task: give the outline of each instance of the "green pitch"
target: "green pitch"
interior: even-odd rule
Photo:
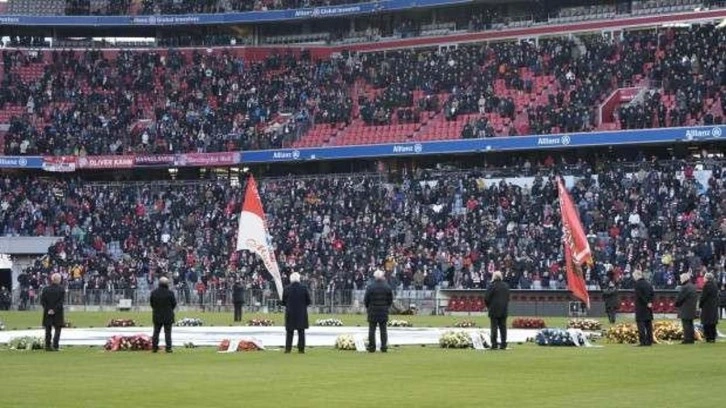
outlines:
[[[430,346],[392,348],[388,354],[369,354],[323,348],[309,349],[306,355],[286,355],[279,351],[219,354],[213,348],[177,349],[171,355],[142,352],[106,353],[99,348],[69,347],[59,353],[0,351],[0,406],[5,407],[225,407],[540,407],[675,407],[720,406],[725,402],[718,390],[723,387],[726,342],[712,345],[659,345],[649,348],[605,344],[605,348],[545,348],[529,344],[513,346],[511,351],[477,352],[470,350],[445,350]],[[148,316],[116,313],[73,313],[68,316],[78,327],[87,321],[101,327],[111,317],[133,318],[142,324],[148,324]],[[37,314],[3,313],[0,318],[10,324],[36,326]],[[407,317],[418,325],[451,325],[462,317]],[[229,324],[229,315],[191,314],[178,317],[200,317],[210,323]],[[363,316],[338,316],[348,325],[363,324]],[[280,316],[262,315],[278,322]],[[556,325],[557,320],[547,319],[549,325]]]

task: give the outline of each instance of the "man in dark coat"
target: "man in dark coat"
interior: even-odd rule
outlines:
[[[311,300],[308,289],[300,283],[300,275],[297,273],[291,273],[290,278],[291,284],[283,290],[282,305],[286,307],[285,314],[286,338],[285,349],[285,353],[290,353],[292,348],[292,342],[295,330],[298,334],[298,352],[303,355],[305,351],[305,330],[309,327],[307,307],[311,304]]]
[[[376,351],[376,346],[375,335],[377,326],[380,330],[381,352],[387,352],[388,337],[387,334],[387,325],[390,309],[393,302],[393,295],[392,290],[385,280],[385,273],[379,269],[374,272],[374,281],[366,290],[364,298],[364,304],[367,310],[367,319],[369,324],[368,351],[372,353]]]
[[[509,286],[502,279],[502,273],[498,271],[494,271],[492,281],[485,294],[484,302],[487,307],[490,320],[490,328],[491,332],[490,337],[492,350],[499,348],[502,350],[507,350],[507,329],[506,322],[508,315],[508,306],[510,295]],[[497,332],[501,333],[501,342],[497,344]]]
[[[618,291],[613,281],[610,281],[607,288],[603,291],[603,300],[605,304],[605,310],[609,320],[610,324],[615,324],[616,320],[616,316],[619,304],[619,298]]]
[[[640,270],[635,270],[632,277],[636,280],[635,287],[635,317],[638,329],[639,341],[639,346],[651,346],[653,343],[653,328],[652,321],[653,319],[652,304],[654,297],[654,291],[652,285],[644,277]]]
[[[242,322],[242,310],[244,294],[244,288],[240,279],[238,277],[234,284],[232,289],[234,312],[234,322]]]
[[[174,293],[169,290],[169,281],[165,276],[159,279],[158,288],[151,292],[150,301],[153,314],[153,323],[152,350],[154,353],[158,352],[159,336],[161,329],[163,326],[165,337],[166,353],[172,353],[172,342],[171,331],[174,320],[174,310],[177,306],[177,302]]]
[[[45,329],[45,351],[59,351],[59,341],[62,328],[64,324],[64,311],[63,304],[65,295],[65,291],[61,286],[61,275],[55,272],[51,277],[51,284],[43,289],[40,300],[43,308],[43,325]],[[54,333],[51,345],[51,330],[54,329]]]
[[[701,310],[700,319],[703,326],[705,340],[709,343],[714,343],[717,335],[718,314],[719,298],[719,291],[713,275],[712,273],[706,273],[704,277],[706,282],[703,287],[699,301],[699,306]]]
[[[689,273],[685,273],[680,276],[681,286],[674,305],[679,308],[678,317],[682,320],[683,332],[683,339],[682,344],[693,344],[695,341],[694,320],[697,314],[698,294],[695,286],[691,281],[691,277]]]

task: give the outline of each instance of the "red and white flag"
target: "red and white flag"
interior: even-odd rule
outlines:
[[[278,296],[282,299],[283,290],[281,277],[273,248],[271,246],[268,241],[268,232],[266,223],[266,219],[258,189],[254,177],[250,176],[247,186],[242,211],[240,216],[237,239],[237,250],[248,250],[260,256],[266,268],[272,277],[276,286]]]
[[[593,260],[591,251],[582,225],[573,202],[563,183],[562,178],[557,179],[560,207],[562,219],[563,241],[564,252],[566,264],[566,274],[568,289],[589,308],[590,306],[589,296],[583,274],[582,265],[592,265]]]

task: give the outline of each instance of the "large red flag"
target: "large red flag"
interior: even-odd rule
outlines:
[[[568,288],[573,294],[576,297],[586,304],[588,308],[590,307],[589,297],[582,270],[582,264],[592,265],[592,256],[588,241],[573,202],[563,183],[562,179],[558,178],[557,182],[558,186],[558,191],[562,221],[564,254],[566,263],[566,273]]]

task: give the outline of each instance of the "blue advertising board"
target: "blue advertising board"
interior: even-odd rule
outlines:
[[[0,168],[9,169],[38,169],[42,167],[42,157],[36,156],[0,156]]]
[[[211,25],[257,23],[277,21],[296,20],[365,14],[379,12],[390,12],[413,8],[433,7],[469,3],[473,0],[381,0],[362,3],[299,9],[205,14],[177,15],[100,16],[39,16],[17,15],[0,15],[0,25],[23,26],[67,26],[90,27],[121,26],[157,26],[190,25]]]

